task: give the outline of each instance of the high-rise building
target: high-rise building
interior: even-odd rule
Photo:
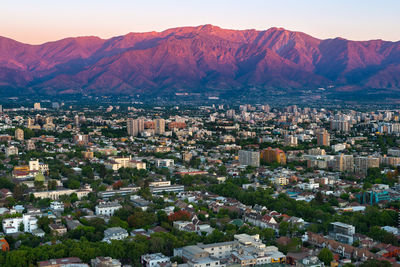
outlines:
[[[257,151],[250,151],[240,150],[239,153],[239,163],[242,165],[252,166],[255,167],[259,167],[260,163],[260,153]]]
[[[334,169],[335,171],[346,172],[354,172],[354,159],[353,155],[349,155],[341,154],[335,156],[334,165]]]
[[[41,108],[41,104],[39,103],[34,103],[34,109],[36,110],[40,110]]]
[[[137,136],[144,131],[144,120],[140,118],[136,119],[129,118],[127,121],[127,129],[128,135],[135,136]]]
[[[3,113],[3,108],[1,104],[0,107],[0,113]]]
[[[74,125],[75,123],[76,128],[79,128],[80,122],[80,118],[78,114],[76,116],[75,114],[74,121]]]
[[[308,154],[311,155],[316,155],[314,156],[322,155],[326,155],[326,151],[325,150],[318,147],[316,148],[312,148],[308,150]]]
[[[290,135],[286,135],[284,138],[284,144],[287,146],[297,146],[298,144],[298,142],[297,137]]]
[[[234,109],[230,109],[226,111],[226,114],[227,118],[231,118],[235,117],[235,110]]]
[[[27,121],[27,127],[30,128],[33,126],[35,122],[34,119],[30,118],[28,118]]]
[[[24,140],[24,132],[23,130],[18,128],[18,129],[15,130],[15,138],[16,140],[20,140],[20,141]]]
[[[317,132],[317,145],[320,146],[330,146],[330,136],[328,132],[324,129]]]
[[[373,156],[369,156],[367,157],[357,157],[354,159],[355,171],[356,173],[361,174],[367,174],[368,169],[371,168],[379,168],[379,164],[380,162],[379,158],[371,157]]]
[[[164,134],[165,132],[165,120],[163,119],[156,119],[155,122],[155,134]]]
[[[272,149],[271,147],[268,148],[261,151],[261,161],[265,163],[273,163],[275,162],[281,164],[286,164],[286,156],[284,151],[277,148],[276,149]]]
[[[26,148],[28,151],[33,150],[35,150],[36,149],[35,144],[33,140],[27,140],[26,143]]]
[[[349,121],[341,120],[333,120],[331,121],[330,122],[330,129],[333,130],[344,132],[349,132],[351,127]]]

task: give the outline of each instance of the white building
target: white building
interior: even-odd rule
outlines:
[[[111,227],[113,228],[109,228],[104,231],[104,237],[102,241],[105,242],[111,243],[111,240],[122,240],[128,237],[129,236],[128,231],[120,227]]]
[[[54,211],[64,211],[64,204],[62,202],[56,201],[52,201],[50,204],[50,209]]]
[[[249,166],[258,167],[260,166],[260,153],[257,151],[250,151],[240,150],[239,153],[239,162],[241,165],[245,165]]]
[[[141,260],[142,266],[147,267],[156,267],[161,265],[159,264],[169,264],[170,262],[170,258],[166,256],[161,253],[155,253],[153,254],[149,254],[143,255],[141,256]]]
[[[109,217],[113,216],[114,212],[122,207],[119,203],[115,202],[102,202],[95,207],[95,211],[96,215],[104,215]]]
[[[174,165],[174,160],[172,159],[156,159],[155,163],[157,167],[167,167],[167,168],[175,166]]]
[[[18,153],[18,148],[14,146],[10,146],[6,148],[5,153],[7,157],[11,156],[12,155],[17,155]]]
[[[43,174],[49,171],[49,169],[48,164],[40,163],[39,160],[32,160],[30,161],[29,162],[29,170],[32,171],[37,171]]]
[[[35,217],[39,214],[23,214],[23,216],[21,217],[3,219],[2,225],[4,233],[7,234],[11,234],[16,233],[20,231],[20,226],[23,225],[23,231],[31,233],[32,231],[37,229],[38,227],[37,223],[38,219]]]

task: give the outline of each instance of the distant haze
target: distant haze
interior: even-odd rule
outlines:
[[[203,0],[199,1],[169,0],[78,0],[2,0],[0,11],[0,36],[5,36],[26,43],[37,44],[73,36],[98,36],[106,38],[131,32],[161,31],[173,27],[212,24],[231,29],[254,29],[261,30],[273,27],[282,27],[287,29],[305,32],[319,38],[333,38],[338,36],[353,40],[360,40],[381,39],[395,41],[400,40],[400,17],[397,13],[400,9],[400,1],[396,0],[278,0]]]

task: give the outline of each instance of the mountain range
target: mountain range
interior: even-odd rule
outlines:
[[[25,94],[91,94],[96,95],[119,94],[127,95],[138,94],[161,95],[182,92],[194,92],[218,94],[227,91],[241,91],[255,88],[266,94],[270,89],[286,91],[291,90],[326,88],[337,91],[356,92],[368,89],[371,90],[400,91],[400,43],[380,40],[360,41],[352,41],[340,38],[322,40],[300,32],[291,31],[280,28],[271,28],[265,31],[249,30],[230,30],[211,25],[204,25],[196,27],[180,27],[158,32],[132,33],[108,39],[103,39],[96,37],[84,37],[68,38],[39,45],[24,44],[8,38],[0,37],[0,94],[6,95]]]

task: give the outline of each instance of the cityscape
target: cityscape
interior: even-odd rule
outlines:
[[[400,31],[400,1],[344,0],[204,0],[200,1],[162,0],[67,0],[2,0],[0,13],[0,266],[11,267],[357,267],[400,267]]]
[[[400,250],[398,239],[400,193],[399,176],[400,153],[397,138],[400,133],[400,109],[367,111],[290,105],[285,107],[256,104],[228,105],[218,103],[193,107],[101,104],[78,108],[80,103],[43,101],[15,108],[2,107],[0,119],[2,157],[0,167],[2,246],[1,263],[8,266],[89,266],[252,266],[256,265],[343,266],[383,263],[395,264]]]

